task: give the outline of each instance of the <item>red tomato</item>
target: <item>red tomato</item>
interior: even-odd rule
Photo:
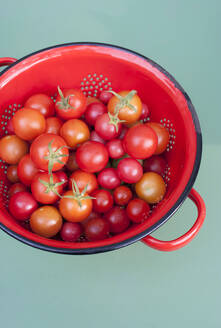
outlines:
[[[58,88],[58,94],[55,105],[56,112],[58,116],[65,120],[67,120],[81,117],[84,112],[85,112],[87,103],[87,99],[81,90],[75,89],[68,89],[61,91],[59,87]]]
[[[132,221],[135,223],[139,223],[143,221],[148,218],[150,211],[150,207],[145,201],[141,199],[136,198],[132,200],[131,200],[128,205],[126,209],[127,214],[131,221]]]
[[[68,160],[66,164],[66,168],[70,171],[72,172],[73,171],[77,170],[79,168],[77,163],[76,160],[76,154],[75,152],[71,152],[69,156]]]
[[[122,125],[122,129],[120,135],[118,136],[118,140],[119,139],[123,140],[125,135],[126,135],[127,132],[129,128],[125,125]]]
[[[86,121],[88,125],[94,126],[96,121],[98,117],[107,112],[107,109],[105,105],[101,103],[95,102],[92,103],[87,106],[87,107],[86,111],[84,115],[85,115],[85,121]]]
[[[110,225],[110,232],[114,234],[118,234],[123,232],[124,231],[129,227],[130,223],[130,221],[126,213],[125,209],[122,208],[118,206],[114,206],[110,211],[106,213],[104,218],[105,218]]]
[[[113,195],[115,203],[118,205],[123,206],[127,205],[128,203],[132,198],[132,194],[131,190],[127,187],[123,185],[118,187],[114,190],[114,191]]]
[[[126,134],[124,138],[124,146],[126,151],[130,156],[135,158],[138,159],[144,159],[149,157],[153,155],[156,150],[157,144],[157,136],[155,132],[150,128],[147,126],[143,124],[139,124],[130,128]]]
[[[144,120],[150,115],[150,111],[147,105],[143,103],[142,104],[142,110],[141,115],[139,119],[140,120]]]
[[[59,118],[55,117],[48,117],[46,120],[46,126],[45,133],[50,134],[54,134],[59,135],[60,129],[63,123]]]
[[[16,183],[14,184],[10,187],[8,192],[9,198],[14,194],[22,191],[27,191],[26,185],[25,187],[24,185],[20,183]]]
[[[88,221],[85,228],[85,233],[86,237],[89,241],[93,241],[102,240],[108,238],[109,234],[109,224],[107,221],[100,217],[96,217]]]
[[[52,171],[56,171],[61,169],[65,165],[68,160],[68,156],[69,152],[66,143],[62,137],[56,135],[50,134],[43,134],[35,139],[32,144],[30,150],[30,155],[32,160],[37,167],[45,171],[48,171],[48,166],[52,167]]]
[[[143,169],[141,165],[137,160],[130,158],[123,158],[119,163],[117,167],[117,171],[119,178],[123,181],[127,183],[134,183],[138,182],[141,178],[143,174]]]
[[[40,112],[45,118],[54,115],[54,103],[52,99],[49,96],[45,94],[35,94],[30,97],[29,97],[25,103],[24,107],[34,109]]]
[[[106,147],[108,151],[110,157],[116,159],[121,158],[125,153],[123,146],[123,144],[121,140],[119,139],[114,139],[107,142]]]
[[[98,175],[98,182],[101,187],[109,189],[113,189],[117,188],[120,184],[121,182],[117,174],[117,170],[113,168],[104,168]]]
[[[65,222],[62,227],[60,233],[62,240],[69,242],[73,242],[77,241],[83,232],[83,229],[81,224],[80,223],[72,222]]]
[[[63,189],[67,187],[68,183],[68,179],[67,174],[63,171],[56,171],[56,175],[60,182],[64,182],[62,185],[62,187]]]
[[[94,102],[98,103],[102,103],[101,102],[98,98],[89,96],[90,97],[85,98],[87,99],[87,106],[91,104],[92,103],[96,103]]]
[[[153,155],[153,156],[145,160],[143,166],[144,172],[154,172],[159,174],[162,176],[164,175],[167,164],[166,160],[161,156],[159,155]]]
[[[21,182],[25,185],[30,186],[32,181],[35,176],[39,171],[40,170],[36,167],[29,154],[26,154],[20,161],[18,165],[18,176]]]
[[[60,130],[60,134],[66,142],[68,146],[73,148],[80,144],[84,143],[86,141],[90,138],[90,132],[88,127],[84,121],[77,119],[70,119],[63,124]]]
[[[162,125],[160,123],[152,122],[151,123],[147,123],[144,125],[148,126],[153,129],[157,136],[157,147],[154,153],[155,154],[157,155],[160,154],[165,151],[169,142],[169,133],[167,129]]]
[[[98,142],[91,141],[87,141],[78,148],[76,154],[76,160],[78,165],[81,170],[91,173],[98,172],[104,168],[107,165],[108,161],[108,153],[104,145]]]
[[[101,92],[99,98],[104,104],[107,104],[112,97],[113,96],[112,93],[109,92],[104,90],[104,91]]]
[[[100,143],[104,144],[107,142],[99,136],[95,130],[93,130],[90,135],[90,140],[93,141],[100,142]]]
[[[17,170],[17,165],[10,165],[7,169],[7,178],[10,182],[15,183],[19,181]]]
[[[13,121],[12,117],[9,121],[8,119],[7,128],[8,135],[11,135],[15,134],[13,126],[13,124],[12,119]]]
[[[72,173],[69,179],[69,187],[71,190],[72,186],[72,181],[74,180],[76,183],[78,187],[80,192],[82,192],[87,186],[86,192],[87,194],[91,194],[92,192],[98,188],[98,185],[96,177],[94,174],[85,172],[80,170],[76,170],[76,171]]]
[[[97,118],[95,125],[95,130],[100,137],[105,140],[110,140],[115,138],[120,134],[122,127],[122,123],[120,123],[119,119],[113,116],[110,119],[110,115],[107,113],[105,113]]]
[[[24,191],[19,191],[21,192],[14,193],[11,197],[9,203],[9,210],[12,215],[18,220],[19,220],[23,221],[28,219],[33,212],[37,209],[38,205],[31,193]]]
[[[108,211],[112,208],[113,204],[113,198],[110,192],[106,190],[96,190],[90,195],[96,199],[93,199],[93,210],[96,212],[100,213],[104,213]]]
[[[0,158],[4,161],[9,164],[18,164],[18,163],[23,156],[28,152],[28,146],[26,142],[15,135],[9,135],[11,136],[6,136],[0,139]]]

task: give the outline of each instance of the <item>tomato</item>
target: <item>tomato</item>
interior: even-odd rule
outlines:
[[[118,206],[114,206],[110,211],[106,213],[104,217],[110,225],[110,232],[114,234],[122,233],[124,231],[129,227],[130,223],[130,221],[126,213],[125,209],[122,208]]]
[[[10,182],[15,183],[19,181],[17,170],[17,165],[10,165],[7,169],[7,178]]]
[[[81,117],[84,112],[85,112],[87,103],[87,99],[86,97],[81,90],[75,89],[67,89],[62,92],[60,88],[58,86],[58,94],[55,105],[56,112],[58,116],[65,120],[67,120]]]
[[[18,164],[18,163],[23,156],[28,152],[28,146],[26,142],[18,137],[14,135],[9,135],[11,136],[6,136],[0,139],[0,158],[4,161],[9,164]]]
[[[86,193],[80,201],[80,203],[78,200],[75,194],[71,189],[63,194],[62,198],[59,203],[59,209],[62,215],[67,221],[74,222],[80,222],[87,218],[91,212],[92,210],[92,199],[88,198]],[[73,198],[66,198],[67,196]]]
[[[113,204],[113,198],[110,192],[106,190],[95,190],[91,195],[96,199],[93,199],[93,210],[96,212],[100,213],[104,213],[108,211],[112,208]]]
[[[34,109],[40,112],[45,118],[54,115],[54,103],[52,99],[47,95],[45,94],[35,94],[30,97],[29,97],[25,103],[24,107]]]
[[[107,143],[106,142],[105,140],[101,138],[95,130],[93,130],[90,135],[90,140],[93,141],[99,142],[103,144]]]
[[[25,185],[30,186],[32,181],[35,176],[39,171],[39,170],[31,159],[30,155],[28,154],[26,154],[20,161],[18,165],[18,176],[21,182]]]
[[[72,172],[73,171],[77,170],[79,167],[76,161],[76,154],[75,152],[71,152],[69,155],[68,162],[67,160],[66,167],[67,169]]]
[[[122,124],[117,117],[111,116],[107,113],[105,113],[97,118],[95,125],[95,130],[100,137],[105,140],[110,140],[116,138],[120,133],[122,128]]]
[[[9,121],[8,119],[7,128],[8,135],[12,135],[15,134],[12,121],[13,119],[12,117]]]
[[[16,183],[14,184],[9,188],[8,192],[9,198],[13,195],[18,192],[25,191],[27,191],[26,185],[25,187],[24,185],[20,183]]]
[[[128,204],[128,203],[132,198],[132,194],[131,189],[123,185],[120,186],[119,186],[115,189],[113,194],[114,200],[117,205],[124,206]]]
[[[56,175],[59,181],[62,182],[63,182],[62,187],[63,189],[67,187],[68,185],[68,178],[67,174],[63,171],[62,170],[60,171],[56,171]]]
[[[105,104],[107,104],[112,97],[113,96],[111,92],[107,91],[105,91],[105,90],[101,92],[99,96],[99,99]]]
[[[31,193],[24,191],[19,191],[21,192],[14,193],[11,197],[9,203],[9,210],[12,215],[13,216],[18,220],[19,220],[23,221],[28,219],[33,212],[37,209],[38,205]]]
[[[87,172],[92,173],[97,172],[101,170],[107,165],[108,161],[108,153],[104,145],[98,142],[91,141],[87,141],[78,148],[76,154],[76,161],[80,169]]]
[[[81,220],[81,225],[85,228],[88,221],[94,218],[101,217],[98,215],[101,215],[92,211],[87,218],[82,221]]]
[[[121,182],[118,176],[117,171],[116,169],[112,168],[104,168],[98,175],[98,182],[101,187],[109,189],[113,189],[117,188],[120,184]]]
[[[76,119],[73,119],[66,121],[62,126],[60,130],[60,134],[66,142],[69,147],[76,147],[77,145],[82,143],[86,141],[90,138],[90,132],[88,126],[82,120]]]
[[[30,150],[30,155],[32,160],[38,168],[43,169],[41,170],[48,171],[49,166],[52,171],[56,171],[61,169],[66,163],[68,159],[69,152],[66,143],[62,137],[56,135],[50,134],[43,134],[35,139],[32,144]]]
[[[87,97],[87,106],[91,104],[92,103],[101,103],[101,102],[98,98],[94,97],[89,97],[91,96]]]
[[[59,135],[60,129],[63,123],[59,118],[55,117],[48,117],[46,120],[46,126],[45,133],[47,133]]]
[[[121,140],[119,139],[114,139],[107,142],[106,147],[108,151],[110,157],[116,159],[121,158],[125,153],[123,146],[123,144]]]
[[[87,106],[87,107],[86,111],[84,115],[85,115],[85,121],[86,121],[88,125],[94,126],[96,121],[98,117],[107,112],[107,109],[105,105],[101,103],[95,102],[92,103]]]
[[[129,128],[127,126],[123,125],[122,124],[122,129],[120,135],[119,133],[118,139],[119,139],[123,140],[125,135],[127,132]]]
[[[157,136],[155,132],[149,127],[143,124],[139,124],[130,128],[126,134],[123,141],[126,152],[132,157],[136,158],[137,159],[144,159],[149,157],[153,155],[156,150],[157,144]]]
[[[117,167],[117,171],[119,178],[123,181],[127,183],[135,183],[140,180],[143,174],[143,169],[141,165],[137,160],[130,158],[123,158],[119,163]]]
[[[142,108],[141,115],[139,119],[140,120],[144,120],[150,115],[150,111],[147,105],[143,103],[142,104]]]
[[[88,221],[85,228],[85,233],[86,237],[89,241],[93,241],[102,240],[108,238],[109,234],[109,228],[110,230],[109,224],[106,220],[100,217],[96,217]]]
[[[127,206],[126,211],[129,218],[129,219],[135,223],[139,223],[143,221],[148,218],[150,211],[150,207],[144,200],[136,198],[132,199]]]
[[[73,242],[77,241],[83,232],[83,229],[81,224],[80,223],[72,222],[65,222],[62,227],[60,233],[62,240],[69,242]]]
[[[124,120],[127,124],[135,122],[139,120],[142,110],[142,103],[139,96],[137,95],[135,90],[131,90],[133,91],[122,91],[117,94],[115,92],[114,95],[109,101],[107,107],[108,107],[108,111],[113,114],[118,110],[119,110],[119,114],[118,116],[120,120]]]
[[[143,166],[144,172],[149,172],[149,171],[157,173],[161,175],[162,177],[165,172],[165,171],[167,164],[166,160],[161,156],[159,155],[153,155],[153,156],[145,160]]]
[[[94,174],[85,172],[80,170],[76,170],[76,171],[72,173],[69,179],[69,187],[71,190],[72,186],[72,182],[74,179],[81,193],[87,186],[86,192],[87,194],[91,194],[92,192],[98,188],[98,185],[96,177]]]
[[[148,126],[154,130],[157,136],[157,147],[154,153],[155,154],[157,155],[160,154],[165,151],[169,142],[169,133],[167,129],[162,125],[160,123],[152,122],[151,123],[147,123],[144,125]]]
[[[50,238],[56,235],[60,230],[62,226],[62,218],[59,212],[55,207],[51,206],[42,206],[32,213],[30,220],[30,224],[32,231],[41,236],[46,238]]]
[[[161,201],[163,198],[165,194],[166,190],[166,186],[164,181],[162,177],[158,174],[154,172],[146,172],[142,177],[139,182],[136,183],[135,188],[138,197],[151,204],[157,203]]]
[[[38,202],[45,204],[50,204],[54,203],[59,199],[59,195],[61,195],[63,188],[61,182],[55,173],[51,174],[51,175],[45,172],[41,172],[37,174],[36,174],[31,184],[31,190],[34,197]]]
[[[46,126],[46,122],[44,116],[39,112],[33,109],[26,108],[22,108],[16,112],[13,118],[13,127],[16,135],[22,139],[30,141],[34,139],[41,134],[44,133]]]

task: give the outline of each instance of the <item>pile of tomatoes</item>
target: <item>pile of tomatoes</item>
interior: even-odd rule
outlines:
[[[150,206],[160,202],[165,195],[166,187],[163,177],[167,163],[162,154],[166,149],[169,141],[169,134],[166,128],[157,122],[146,122],[149,115],[149,108],[143,103],[135,90],[115,92],[111,91],[102,91],[98,99],[91,97],[87,98],[80,89],[67,89],[61,90],[58,86],[58,95],[55,102],[47,94],[34,94],[28,98],[21,109],[16,112],[8,124],[8,135],[0,138],[0,158],[9,164],[7,172],[7,177],[11,185],[9,189],[9,210],[12,216],[21,223],[23,227],[45,238],[56,238],[71,242],[86,240],[91,241],[101,240],[123,232],[132,225],[140,223],[147,219],[150,213]]]

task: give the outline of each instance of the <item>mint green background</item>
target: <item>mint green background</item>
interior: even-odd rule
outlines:
[[[173,74],[190,96],[197,110],[203,131],[204,147],[202,163],[195,187],[203,196],[207,205],[207,216],[206,221],[200,233],[192,243],[181,250],[170,253],[163,253],[150,249],[140,242],[114,252],[89,256],[70,256],[53,254],[31,248],[0,232],[0,326],[6,328],[79,327],[106,328],[115,327],[182,328],[186,327],[215,328],[221,327],[220,308],[221,279],[220,244],[221,221],[219,208],[221,191],[220,167],[221,151],[220,112],[221,6],[221,1],[187,0],[183,1],[173,0],[133,1],[129,0],[95,1],[83,0],[78,3],[74,1],[29,1],[25,0],[6,2],[1,0],[0,23],[0,56],[10,56],[19,58],[33,51],[52,45],[74,41],[94,41],[111,43],[135,50],[153,59]],[[175,216],[153,235],[163,239],[172,239],[184,233],[193,223],[196,216],[196,210],[190,201],[186,201]]]

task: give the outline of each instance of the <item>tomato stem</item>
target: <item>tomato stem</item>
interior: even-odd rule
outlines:
[[[70,95],[66,97],[65,98],[59,86],[58,87],[57,86],[58,92],[61,98],[61,101],[60,101],[56,103],[60,109],[66,110],[71,109],[75,109],[74,107],[69,104],[69,100],[71,96],[75,96],[74,95]]]
[[[85,187],[82,192],[80,192],[76,182],[73,178],[72,181],[72,189],[73,195],[67,195],[62,198],[67,198],[76,200],[79,206],[82,207],[82,200],[89,199],[95,199],[95,197],[90,196],[86,194],[87,189],[88,185],[88,183]]]
[[[132,111],[136,111],[136,107],[130,103],[132,99],[135,95],[137,92],[136,90],[132,90],[124,97],[115,92],[115,91],[110,90],[106,92],[110,92],[111,93],[119,99],[119,101],[115,107],[114,113],[120,112],[119,111],[120,109],[124,107],[129,107]]]
[[[44,157],[44,159],[48,160],[48,171],[50,175],[52,172],[53,166],[56,162],[62,165],[66,164],[59,159],[60,158],[66,157],[69,155],[67,154],[60,154],[60,151],[64,148],[70,148],[66,145],[62,146],[55,151],[54,152],[52,148],[52,144],[54,140],[53,138],[49,143],[48,145],[49,155]]]
[[[50,174],[49,182],[47,182],[39,178],[39,182],[45,186],[46,188],[45,193],[48,194],[50,192],[52,192],[59,196],[61,199],[62,197],[58,192],[56,188],[60,186],[65,183],[65,181],[56,183],[55,184],[53,180],[53,176],[54,175]]]

